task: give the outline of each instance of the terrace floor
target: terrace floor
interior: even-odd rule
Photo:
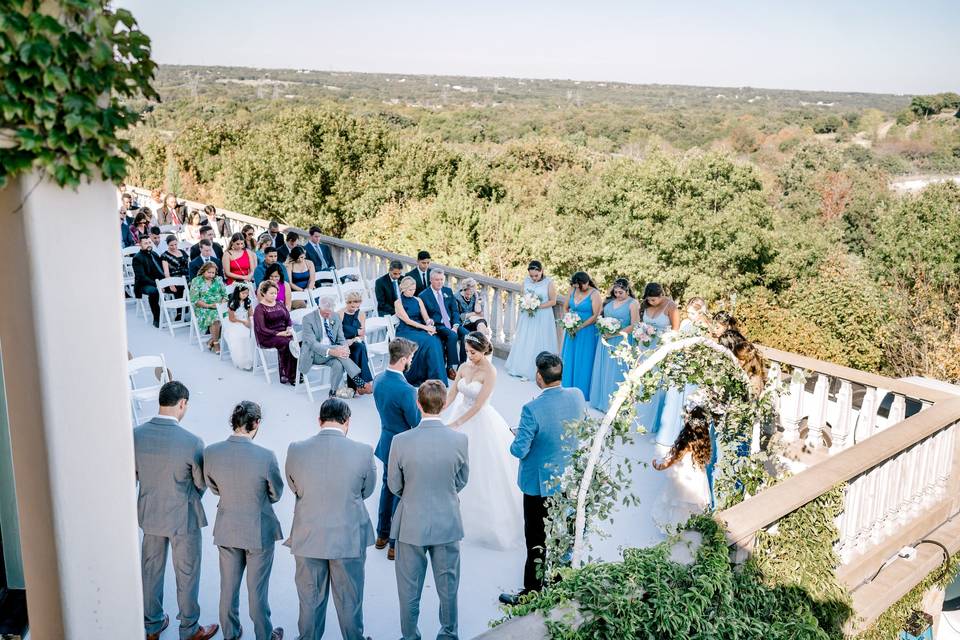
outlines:
[[[260,403],[264,417],[256,442],[275,451],[282,471],[288,444],[316,434],[319,400],[312,404],[302,390],[296,395],[292,387],[266,384],[263,376],[235,369],[227,358],[224,362],[188,343],[186,329],[178,329],[176,339],[135,317],[133,306],[127,306],[128,347],[133,356],[163,354],[175,378],[186,384],[192,395],[183,424],[209,444],[229,436],[228,416],[235,403],[244,399]],[[459,601],[460,636],[467,639],[486,631],[489,622],[501,616],[496,596],[503,591],[515,591],[521,584],[524,549],[499,552],[463,543]],[[663,475],[640,464],[635,469],[634,490],[642,500],[641,506],[616,515],[610,538],[596,541],[593,556],[615,561],[620,546],[646,546],[662,539],[646,512],[662,486]],[[364,607],[366,634],[374,638],[399,637],[399,612],[393,563],[386,559],[386,551],[368,550]],[[294,581],[294,560],[287,547],[278,545],[271,580],[270,600],[274,625],[285,628],[287,637],[296,637],[298,605]],[[219,579],[217,553],[211,538],[217,498],[208,491],[202,499],[211,525],[203,530],[204,543],[200,593],[201,625],[217,622]],[[501,371],[492,402],[510,424],[517,424],[522,405],[539,393],[534,383],[510,377]],[[379,435],[379,420],[371,395],[349,401],[353,414],[349,437],[375,446]],[[437,603],[432,577],[428,574],[421,605],[420,627],[424,637],[434,637],[439,628]],[[175,588],[172,567],[168,563],[164,603],[172,622],[162,639],[177,639]],[[646,435],[618,454],[648,463],[655,455],[653,442]],[[275,508],[286,534],[292,521],[294,497],[287,491]],[[326,637],[339,636],[333,603],[329,604]],[[241,620],[248,634],[253,634],[244,591],[240,598]],[[375,523],[378,487],[366,504]],[[146,406],[141,412],[141,421],[156,412],[156,407]]]

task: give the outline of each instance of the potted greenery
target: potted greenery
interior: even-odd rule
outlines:
[[[905,627],[900,633],[899,640],[932,640],[933,636],[932,617],[927,613],[920,611],[914,611],[907,620]]]

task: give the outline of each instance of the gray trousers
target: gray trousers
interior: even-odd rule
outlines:
[[[361,556],[357,558],[327,560],[295,556],[295,581],[299,598],[299,640],[320,640],[324,633],[328,598],[332,587],[334,603],[337,613],[341,635],[344,640],[363,640],[363,597],[366,550],[364,548]]]
[[[330,367],[331,385],[331,393],[335,393],[339,389],[342,384],[343,375],[345,372],[348,378],[353,378],[361,373],[361,368],[348,357],[337,357],[314,355],[314,364]]]
[[[219,547],[220,589],[219,617],[223,637],[228,640],[239,637],[242,631],[239,616],[239,592],[244,571],[246,568],[249,609],[249,613],[254,625],[255,636],[257,640],[269,640],[273,629],[270,617],[271,613],[268,601],[269,582],[274,556],[274,544],[261,550],[250,550],[226,547]]]
[[[427,557],[429,554],[439,601],[439,615],[441,628],[437,636],[438,640],[458,640],[457,594],[460,575],[460,541],[441,545],[419,546],[404,543],[398,540],[396,546],[396,558],[395,565],[401,617],[401,628],[403,640],[419,640],[421,636],[418,626],[420,602],[427,566]]]
[[[177,617],[180,622],[179,636],[183,640],[187,639],[197,631],[200,611],[198,600],[201,564],[201,531],[197,529],[192,532],[168,537],[149,534],[143,536],[141,560],[144,608],[144,624],[146,633],[159,633],[163,622],[163,605],[164,577],[168,545],[172,548],[172,559],[176,583],[179,613]]]

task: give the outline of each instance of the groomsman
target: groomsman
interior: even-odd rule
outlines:
[[[242,634],[238,610],[241,579],[246,568],[250,616],[254,623],[256,640],[283,640],[283,629],[272,627],[268,597],[269,581],[273,562],[275,541],[282,539],[281,527],[272,507],[282,496],[283,483],[277,460],[272,451],[253,443],[261,422],[261,408],[253,402],[243,400],[234,408],[231,418],[233,433],[227,440],[210,445],[204,452],[204,476],[207,485],[215,495],[220,496],[213,535],[215,544],[219,548],[220,580],[219,617],[225,639],[238,639]]]
[[[438,269],[431,269],[429,277],[430,286],[419,294],[429,316],[437,330],[437,334],[445,348],[445,356],[447,364],[447,375],[451,380],[456,378],[456,368],[459,364],[460,341],[469,333],[461,324],[461,319],[459,307],[451,289],[445,285],[445,273]]]
[[[395,260],[390,262],[389,269],[387,273],[380,277],[375,282],[375,294],[378,305],[378,316],[389,316],[395,313],[395,301],[400,298],[399,285],[400,280],[403,276],[403,263]]]
[[[394,437],[389,459],[388,479],[390,490],[401,498],[392,526],[392,536],[397,540],[396,573],[400,608],[402,636],[404,640],[415,640],[421,637],[418,625],[421,595],[429,557],[439,601],[440,639],[454,639],[458,637],[457,602],[460,573],[460,542],[463,532],[458,493],[466,486],[468,479],[468,439],[465,434],[447,427],[438,417],[445,404],[447,390],[442,381],[428,379],[418,389],[417,402],[424,418],[417,428]]]
[[[381,423],[381,432],[375,452],[376,457],[383,463],[383,478],[378,513],[376,548],[382,549],[390,544],[387,556],[388,560],[395,560],[395,540],[390,534],[393,515],[399,502],[398,497],[391,492],[388,486],[388,464],[392,441],[395,436],[411,429],[421,422],[421,412],[417,405],[416,389],[407,382],[404,373],[410,366],[417,348],[416,343],[404,338],[396,338],[388,345],[389,363],[385,370],[374,380],[374,398]]]
[[[430,285],[431,260],[431,256],[428,251],[422,250],[417,253],[417,266],[406,274],[414,279],[416,283],[416,295],[418,295]]]
[[[320,433],[307,440],[291,444],[287,453],[286,472],[289,485],[296,497],[293,525],[289,539],[285,542],[295,556],[296,568],[295,578],[299,599],[299,634],[301,639],[319,640],[323,636],[329,592],[332,588],[342,639],[363,640],[363,597],[366,548],[374,542],[373,530],[364,500],[372,494],[376,483],[376,470],[371,446],[347,439],[351,412],[345,401],[332,397],[322,404],[319,417]]]
[[[206,487],[203,474],[203,441],[179,425],[189,402],[189,392],[181,382],[172,381],[163,385],[159,391],[159,415],[133,429],[136,479],[138,483],[138,521],[143,532],[142,549],[142,578],[146,640],[157,640],[169,624],[169,616],[163,612],[164,577],[168,548],[172,549],[180,622],[179,637],[183,640],[209,640],[219,631],[219,625],[200,626],[198,622],[200,613],[198,598],[201,566],[201,528],[208,525],[200,499]]]
[[[523,495],[524,528],[527,553],[524,574],[523,590],[518,594],[501,594],[499,600],[505,604],[516,604],[520,596],[541,589],[544,583],[543,577],[537,575],[539,561],[543,561],[546,534],[544,521],[547,515],[546,499],[558,490],[555,482],[557,477],[563,474],[570,461],[575,444],[565,437],[564,424],[582,419],[585,413],[585,400],[579,388],[561,388],[562,360],[555,353],[541,352],[536,359],[536,383],[544,392],[522,408],[520,423],[510,450],[511,454],[520,459],[518,483]]]

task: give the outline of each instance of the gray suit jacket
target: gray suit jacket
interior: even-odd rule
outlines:
[[[324,332],[319,311],[313,311],[305,316],[302,321],[301,354],[299,360],[299,369],[301,373],[307,373],[314,363],[314,355],[318,354],[322,357],[327,357],[330,349],[335,346],[345,346],[346,342],[339,314],[333,313],[327,322],[331,327],[335,339],[332,344],[321,345],[324,336]]]
[[[469,472],[468,461],[468,439],[466,435],[451,429],[438,419],[425,419],[418,427],[394,436],[391,444],[388,467],[388,485],[391,492],[400,497],[400,503],[393,517],[391,537],[408,544],[422,546],[445,544],[462,540],[463,530],[458,493],[466,486]]]
[[[368,445],[351,440],[338,430],[321,430],[318,434],[304,441],[292,443],[288,450],[285,468],[288,485],[296,497],[293,523],[288,540],[284,543],[296,556],[324,559],[359,558],[364,548],[374,543],[374,532],[364,501],[373,493],[376,483],[376,470],[372,448]]]
[[[203,443],[201,439],[180,426],[174,418],[158,416],[134,428],[135,466],[138,488],[138,521],[145,534],[170,536],[192,532],[208,525],[200,498],[206,488],[203,473]]]
[[[233,435],[225,441],[209,445],[204,452],[204,475],[206,483],[212,492],[220,497],[213,534],[216,546],[253,550],[268,548],[277,540],[282,539],[281,527],[272,507],[282,496],[283,482],[276,457],[273,452],[252,442],[249,438]]]

